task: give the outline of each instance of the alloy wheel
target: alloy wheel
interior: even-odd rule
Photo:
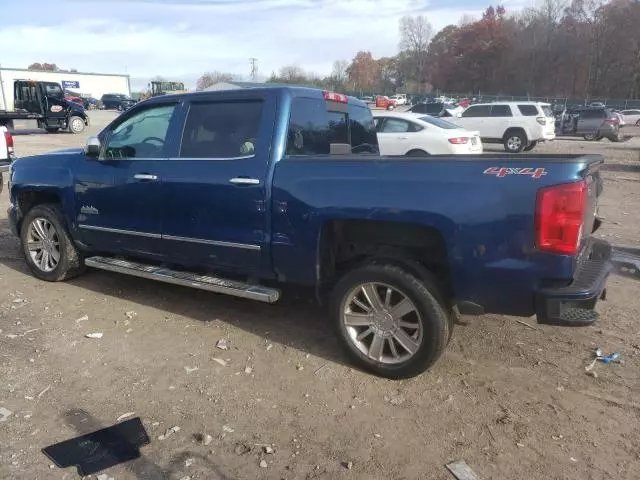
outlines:
[[[418,351],[422,342],[423,332],[422,322],[417,308],[407,295],[395,287],[386,284],[369,282],[358,285],[349,292],[343,305],[342,319],[349,341],[363,354],[373,361],[388,364],[397,364],[405,362],[415,355]]]
[[[38,218],[34,219],[28,226],[27,246],[30,257],[36,267],[44,272],[51,272],[56,268],[60,260],[60,242],[58,234],[54,226],[51,222],[44,218]]]

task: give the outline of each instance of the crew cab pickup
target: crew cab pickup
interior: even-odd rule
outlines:
[[[342,345],[355,364],[384,377],[401,378],[420,374],[438,359],[450,338],[456,313],[537,316],[538,322],[565,325],[588,325],[596,319],[595,304],[603,293],[610,267],[610,246],[590,236],[599,223],[595,215],[597,198],[603,188],[598,169],[604,159],[592,155],[479,156],[380,157],[372,114],[364,102],[344,95],[299,87],[270,87],[159,96],[139,103],[119,116],[83,148],[17,159],[11,168],[9,216],[13,231],[20,237],[26,262],[35,276],[48,282],[68,279],[91,267],[272,303],[277,301],[285,284],[311,287],[319,299],[329,299],[331,321]]]

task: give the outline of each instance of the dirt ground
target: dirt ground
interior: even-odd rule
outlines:
[[[504,316],[464,317],[446,353],[435,367],[418,378],[396,382],[377,378],[350,367],[324,321],[324,311],[305,300],[286,298],[282,304],[271,306],[94,270],[69,283],[50,284],[38,281],[28,273],[16,239],[11,236],[6,219],[7,191],[0,198],[0,412],[13,412],[7,418],[0,413],[0,479],[77,479],[74,468],[59,469],[40,451],[45,446],[116,423],[122,415],[139,416],[151,438],[140,459],[103,471],[114,479],[451,479],[444,464],[463,458],[481,479],[640,479],[640,337],[638,284],[627,278],[611,277],[607,301],[598,304],[602,319],[594,326],[574,329],[535,325],[535,319],[524,319],[533,329]],[[640,137],[625,143],[561,140],[535,149],[539,152],[602,153],[606,156],[605,191],[599,210],[606,221],[598,234],[614,243],[637,244],[640,231]],[[39,134],[14,137],[19,156],[84,144],[84,136]],[[584,373],[596,346],[621,353],[621,364],[596,364],[597,379]],[[91,134],[114,115],[98,111],[92,115]],[[214,347],[219,339],[226,339],[228,351]],[[161,436],[174,425],[181,429],[161,440]],[[101,339],[85,338],[86,333],[104,333]],[[199,435],[212,435],[208,446],[200,441]]]

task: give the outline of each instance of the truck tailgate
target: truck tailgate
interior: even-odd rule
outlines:
[[[592,156],[586,155],[587,162],[584,169],[581,173],[587,185],[587,204],[585,210],[584,225],[582,233],[582,243],[599,227],[600,223],[597,219],[598,200],[603,190],[603,180],[600,174],[600,167],[604,162],[600,156]]]

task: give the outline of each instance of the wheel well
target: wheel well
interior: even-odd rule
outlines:
[[[449,297],[452,291],[450,276],[450,268],[444,240],[439,231],[431,227],[402,222],[362,220],[337,220],[324,224],[320,238],[318,272],[320,284],[331,285],[347,271],[359,265],[373,261],[381,261],[398,265],[406,269],[419,278],[425,278],[425,270],[429,271],[438,279],[445,294]]]
[[[411,156],[412,154],[416,154],[418,153],[426,155],[429,155],[429,153],[423,149],[413,149],[409,151],[408,151],[406,155],[407,156]]]
[[[506,130],[503,136],[503,141],[507,138],[509,134],[516,133],[520,133],[524,135],[525,141],[528,141],[528,137],[524,129],[520,127],[513,127]]]
[[[16,204],[19,213],[19,217],[22,218],[33,208],[38,205],[45,204],[61,204],[59,196],[53,193],[44,191],[35,191],[22,191],[16,194]]]

